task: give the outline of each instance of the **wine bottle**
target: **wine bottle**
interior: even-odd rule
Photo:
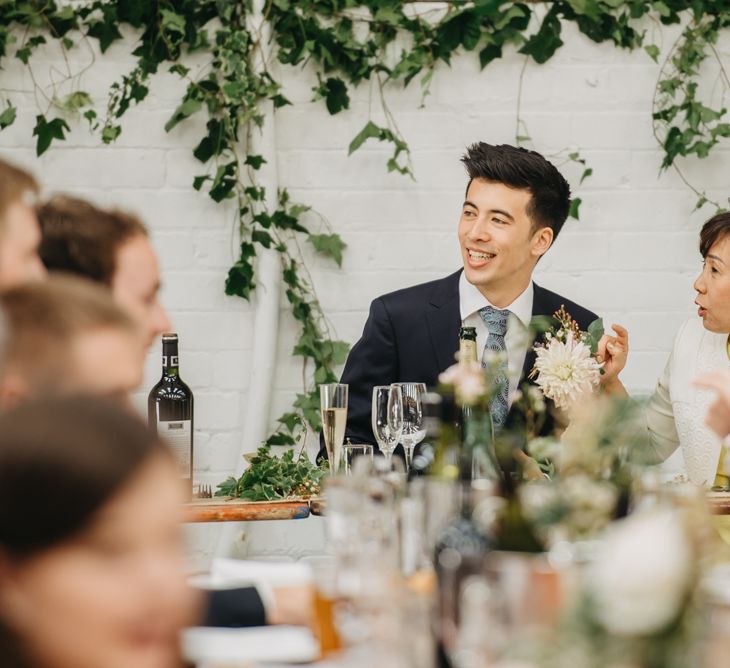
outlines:
[[[179,374],[178,337],[177,333],[164,333],[162,337],[162,377],[149,393],[148,400],[148,418],[150,426],[168,443],[172,450],[182,478],[188,482],[192,493],[193,465],[194,399],[192,391],[181,379]]]
[[[459,334],[459,347],[458,360],[460,364],[468,364],[477,363],[478,359],[477,355],[476,334],[476,327],[471,327],[461,326]]]
[[[461,444],[459,423],[461,418],[459,409],[456,403],[454,395],[449,393],[442,393],[438,405],[438,419],[432,426],[437,426],[437,430],[434,434],[433,445],[434,451],[433,462],[429,469],[429,475],[454,481],[459,475]]]
[[[479,496],[486,496],[492,491],[487,489],[476,490],[470,481],[458,481],[454,489],[459,496],[458,503],[458,513],[443,529],[436,543],[434,561],[438,584],[438,616],[437,631],[439,643],[447,656],[453,651],[459,626],[461,621],[460,598],[463,583],[468,577],[483,573],[486,555],[497,546],[490,527],[478,526],[474,519],[474,511]]]
[[[522,471],[515,453],[519,445],[519,441],[514,435],[511,439],[508,435],[502,434],[496,450],[502,465],[503,473],[500,484],[500,494],[503,499],[503,504],[496,522],[495,531],[497,545],[499,550],[516,552],[537,553],[544,551],[544,546],[536,534],[531,524],[525,515],[521,500],[520,489],[522,478]]]

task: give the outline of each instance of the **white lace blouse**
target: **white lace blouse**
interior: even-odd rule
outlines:
[[[704,424],[706,412],[714,397],[714,393],[695,387],[691,382],[700,374],[720,368],[726,368],[729,364],[726,350],[727,334],[718,334],[706,330],[698,317],[685,322],[678,332],[667,364],[647,407],[647,422],[658,461],[666,460],[679,446],[683,456],[686,472],[691,481],[699,485],[712,486],[719,460],[721,440]]]

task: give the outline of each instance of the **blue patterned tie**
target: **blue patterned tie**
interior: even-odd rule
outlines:
[[[479,310],[479,314],[483,320],[489,332],[482,356],[482,367],[486,368],[488,364],[487,360],[490,353],[503,354],[498,374],[494,380],[498,387],[497,392],[492,402],[491,413],[495,428],[501,428],[505,423],[508,411],[508,387],[505,336],[510,311],[496,309],[490,305]]]

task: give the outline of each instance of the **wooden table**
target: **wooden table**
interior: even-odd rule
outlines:
[[[238,521],[257,521],[303,519],[310,515],[309,501],[305,499],[254,502],[237,499],[227,499],[220,497],[215,497],[211,499],[196,499],[185,505],[185,521],[189,523]]]

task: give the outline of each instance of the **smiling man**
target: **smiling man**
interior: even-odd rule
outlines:
[[[532,273],[539,259],[551,248],[569,214],[570,187],[558,170],[539,153],[511,146],[480,143],[472,145],[462,159],[469,179],[460,217],[458,234],[464,268],[445,278],[387,294],[373,301],[362,336],[350,353],[341,381],[350,385],[347,435],[355,442],[374,442],[370,424],[372,387],[400,381],[419,381],[435,386],[439,373],[454,363],[460,326],[476,326],[478,355],[486,349],[506,351],[508,384],[491,408],[497,425],[508,423],[511,395],[527,377],[534,364],[533,339],[526,334],[532,317],[552,314],[563,306],[584,330],[598,316],[581,306],[532,282]]]

